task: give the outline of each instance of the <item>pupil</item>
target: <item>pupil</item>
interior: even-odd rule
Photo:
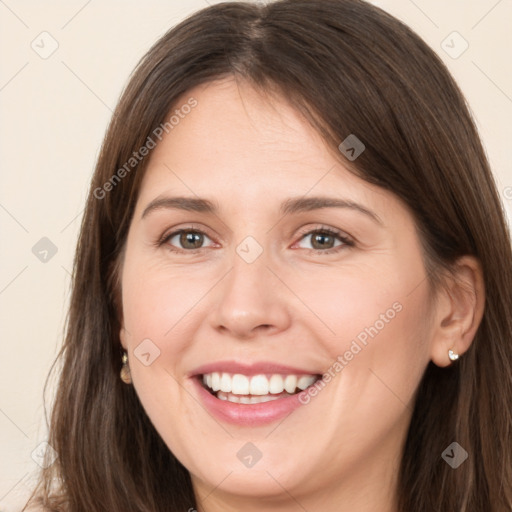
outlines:
[[[332,239],[332,235],[318,234],[314,236],[313,241],[313,245],[314,247],[318,239],[322,239],[324,241],[320,243],[320,248],[325,248],[326,245],[325,240],[326,239]]]
[[[202,241],[202,235],[198,233],[189,232],[186,232],[182,233],[181,241],[183,246],[189,248],[200,248]],[[190,242],[192,245],[192,247],[188,247],[186,244]]]

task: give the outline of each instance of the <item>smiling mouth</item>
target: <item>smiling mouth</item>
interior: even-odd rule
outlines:
[[[218,399],[241,404],[256,404],[280,399],[295,395],[311,386],[320,379],[321,375],[269,374],[261,374],[250,376],[220,372],[214,372],[197,376],[205,389]]]

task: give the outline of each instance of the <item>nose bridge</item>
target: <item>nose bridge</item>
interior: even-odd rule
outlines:
[[[253,237],[246,237],[236,247],[230,262],[231,269],[220,286],[213,316],[214,328],[230,331],[238,337],[250,337],[254,335],[256,330],[263,328],[277,331],[286,328],[289,321],[289,313],[283,291],[279,289],[279,281],[268,267],[272,266],[270,251],[266,249]]]

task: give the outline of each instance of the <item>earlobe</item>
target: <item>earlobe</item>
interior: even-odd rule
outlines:
[[[461,357],[470,347],[482,319],[485,305],[485,290],[482,267],[478,259],[472,256],[463,256],[455,263],[453,275],[449,279],[445,287],[439,290],[435,306],[435,323],[432,336],[431,359],[437,366],[444,367],[448,366]]]

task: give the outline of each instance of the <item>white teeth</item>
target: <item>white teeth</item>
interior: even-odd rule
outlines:
[[[304,390],[316,381],[317,377],[313,375],[290,375],[272,374],[269,379],[266,375],[261,374],[250,377],[240,374],[234,374],[215,372],[203,375],[203,383],[214,392],[219,392],[218,396],[225,396],[226,392],[235,395],[240,395],[240,403],[254,403],[247,400],[246,395],[266,396],[279,394],[285,391],[291,394],[295,393],[297,389]]]
[[[235,394],[241,395],[245,395],[249,394],[250,386],[249,378],[244,375],[239,374],[235,374],[231,380],[231,392]],[[223,374],[229,376],[229,374]]]
[[[213,391],[217,391],[220,390],[220,374],[216,372],[209,374],[210,376],[211,374],[211,385],[206,382],[204,383],[207,384]],[[208,375],[208,374],[204,376],[203,375],[203,380],[204,382],[204,377],[208,377]]]
[[[264,375],[256,375],[251,378],[250,383],[250,395],[265,395],[269,394],[269,383],[267,377]],[[235,392],[235,390],[232,391]]]
[[[281,375],[273,375],[270,379],[269,385],[269,389],[270,393],[275,394],[277,394],[283,392],[284,388],[284,384],[283,379]]]
[[[231,390],[231,379],[229,374],[224,373],[221,375],[220,382],[220,390],[226,392],[230,392]]]
[[[312,376],[302,376],[298,379],[297,386],[299,389],[304,390],[311,385],[316,381],[316,377]]]
[[[294,393],[297,386],[297,377],[294,375],[287,375],[284,382],[284,387],[287,392],[290,393]]]

